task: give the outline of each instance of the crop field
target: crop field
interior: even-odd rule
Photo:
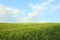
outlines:
[[[60,40],[60,23],[0,23],[0,40]]]

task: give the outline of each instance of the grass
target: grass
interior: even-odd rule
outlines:
[[[60,40],[60,23],[19,23],[21,24],[15,23],[0,23],[0,40]]]

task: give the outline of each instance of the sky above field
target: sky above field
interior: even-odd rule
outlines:
[[[0,22],[60,22],[60,0],[0,0]]]

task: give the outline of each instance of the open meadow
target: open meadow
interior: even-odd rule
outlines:
[[[0,23],[0,40],[60,40],[60,23]]]

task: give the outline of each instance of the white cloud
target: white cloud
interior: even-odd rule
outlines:
[[[6,17],[8,13],[9,15],[9,13],[12,14],[11,16],[16,18],[20,12],[20,10],[19,9],[9,8],[11,7],[1,6],[0,4],[0,19],[2,19]]]
[[[35,11],[30,13],[29,12],[28,17],[33,17],[37,15],[39,13]]]
[[[28,16],[24,18],[19,18],[21,17],[18,18],[19,13],[21,13],[21,12],[18,8],[16,9],[8,7],[2,6],[0,6],[0,19],[6,16],[6,14],[10,13],[14,16],[11,17],[17,18],[17,21],[23,22],[27,22],[31,20],[36,16],[47,10],[49,8],[47,6],[51,5],[49,4],[51,3],[55,1],[56,0],[47,0],[47,2],[43,2],[39,5],[37,4],[35,5],[31,3],[29,5],[32,9],[33,11],[28,13]],[[60,6],[57,6],[53,7],[53,9],[59,9],[60,7]],[[22,11],[23,15],[25,12],[26,11]],[[44,22],[45,22],[45,21],[44,20]]]
[[[28,22],[29,18],[20,18],[16,21],[21,22]]]
[[[31,6],[33,10],[38,11],[42,11],[46,9],[45,7],[36,5],[32,5],[34,6]]]
[[[53,6],[52,9],[55,10],[60,9],[60,3],[59,5]]]
[[[29,4],[30,6],[33,10],[32,12],[28,13],[28,14],[27,18],[21,19],[23,20],[20,19],[21,22],[28,22],[34,18],[36,16],[40,14],[46,10],[47,8],[43,6],[33,5],[34,4]]]
[[[18,18],[17,17],[20,12],[20,10],[19,9],[16,9],[12,10],[11,14],[12,13],[14,18]]]
[[[0,6],[0,12],[8,13],[11,12],[12,9],[4,6]]]
[[[19,9],[14,9],[13,11],[12,9],[12,14],[14,14],[14,15],[19,13]]]
[[[46,2],[42,2],[42,4],[40,5],[34,5],[31,3],[30,2],[29,6],[32,7],[33,11],[27,15],[30,17],[32,17],[38,15],[40,12],[40,14],[48,9],[47,5],[48,7],[50,4],[51,3],[56,1],[54,0],[49,0]]]
[[[40,5],[35,4],[37,5],[35,5],[31,3],[29,5],[32,9],[33,11],[29,13],[28,14],[28,18],[24,18],[23,21],[26,21],[24,22],[32,20],[34,17],[40,14],[48,9],[48,7],[46,6],[48,6],[53,2],[55,2],[55,0],[47,0],[47,2],[40,3],[42,4]]]
[[[45,11],[46,9],[47,11],[47,7],[43,6],[33,5],[34,4],[29,4],[30,6],[33,10],[32,12],[27,15],[30,17],[32,17],[38,15],[40,13]]]
[[[55,1],[56,0],[48,0],[48,3],[51,3]]]
[[[49,2],[44,2],[40,5],[44,5],[44,6],[49,4],[47,3]]]
[[[51,5],[49,4],[55,2],[55,0],[47,0],[47,2],[42,2],[41,5],[44,6]]]

